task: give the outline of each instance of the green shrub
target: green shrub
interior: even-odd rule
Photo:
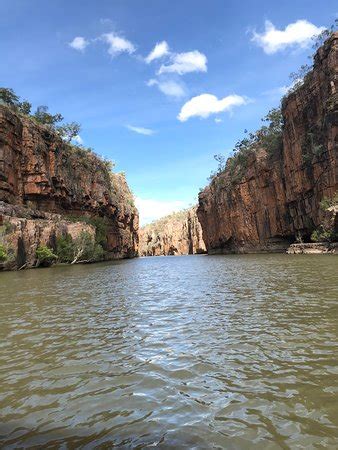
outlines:
[[[233,156],[226,159],[224,155],[214,155],[215,160],[218,162],[217,172],[211,174],[208,181],[212,181],[216,176],[225,171],[229,174],[230,186],[240,182],[244,175],[248,167],[249,158],[260,149],[264,149],[270,157],[278,156],[282,150],[283,146],[282,134],[284,123],[282,114],[280,108],[272,108],[262,120],[265,124],[258,130],[254,133],[247,134],[247,130],[243,131],[248,135],[236,143],[233,152]]]
[[[6,262],[8,259],[8,254],[6,249],[4,245],[0,244],[0,262]]]
[[[38,266],[49,266],[53,264],[57,259],[57,257],[49,247],[42,245],[43,246],[39,246],[36,250],[36,256],[38,260],[37,263]]]
[[[78,216],[67,216],[67,220],[74,222],[82,222],[92,226],[95,228],[95,242],[105,248],[107,240],[108,219],[105,217],[96,216],[98,217]]]
[[[57,238],[56,247],[57,256],[59,261],[63,263],[70,263],[73,261],[75,252],[74,243],[72,238],[70,234],[66,234]]]
[[[335,232],[333,230],[329,230],[325,229],[322,225],[311,233],[311,240],[314,242],[333,242],[337,240],[337,236]]]
[[[322,210],[326,210],[331,207],[334,206],[338,205],[338,192],[336,192],[332,198],[324,197],[320,203],[320,206]]]
[[[91,234],[83,230],[78,237],[74,241],[72,237],[68,234],[61,236],[57,239],[57,255],[60,262],[66,263],[87,262],[97,261],[103,259],[105,253],[103,247],[93,238]]]
[[[74,259],[72,263],[84,261],[82,262],[90,262],[99,260],[103,258],[104,251],[101,245],[95,242],[91,235],[87,232],[83,231],[74,241]]]

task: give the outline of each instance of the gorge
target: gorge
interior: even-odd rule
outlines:
[[[0,105],[0,240],[2,254],[0,264],[3,269],[34,268],[43,262],[38,254],[44,255],[45,262],[87,262],[143,256],[176,255],[203,253],[233,253],[284,252],[294,242],[309,243],[315,235],[317,240],[337,240],[338,224],[337,203],[338,181],[337,149],[338,109],[338,33],[332,33],[330,37],[315,53],[313,67],[282,101],[281,114],[276,108],[268,117],[268,125],[238,143],[235,152],[212,178],[210,184],[200,192],[197,206],[165,217],[139,229],[137,209],[124,175],[111,172],[109,163],[89,150],[66,142],[52,128],[37,123],[33,118],[5,105]],[[58,254],[58,244],[62,254],[72,245],[72,252],[62,260]],[[90,256],[83,248],[90,246]]]
[[[3,0],[0,4],[0,49],[1,55],[0,118],[0,449],[65,450],[299,450],[338,449],[338,269],[338,14],[335,0],[269,1],[155,1],[111,0],[83,1]]]

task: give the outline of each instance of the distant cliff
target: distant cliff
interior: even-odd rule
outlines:
[[[205,245],[203,241],[201,227],[196,214],[196,207],[186,210],[174,213],[145,226],[140,229],[140,256],[180,255],[203,253],[205,252]]]
[[[316,52],[313,69],[305,76],[303,83],[285,98],[282,104],[283,123],[280,148],[273,153],[269,152],[269,145],[256,145],[241,158],[228,160],[226,168],[214,177],[209,186],[200,193],[197,213],[203,230],[203,236],[209,253],[253,252],[260,251],[283,251],[297,238],[304,242],[309,242],[312,234],[324,221],[326,212],[321,206],[321,201],[326,198],[331,200],[338,190],[337,167],[338,140],[337,136],[338,120],[338,33],[336,33]],[[234,168],[231,164],[234,160],[238,165]]]
[[[70,234],[75,238],[83,231],[89,234],[99,234],[97,228],[100,223],[99,243],[103,247],[105,259],[132,257],[138,254],[138,213],[133,202],[133,197],[123,175],[111,173],[107,163],[90,151],[66,143],[49,127],[38,124],[34,120],[0,104],[0,241],[3,251],[11,255],[9,266],[14,269],[20,266],[31,267],[36,264],[36,249],[40,246],[49,246],[54,252],[58,236]]]

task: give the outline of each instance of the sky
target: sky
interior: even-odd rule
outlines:
[[[242,137],[244,129],[253,131],[260,126],[261,119],[272,107],[276,107],[290,83],[289,74],[308,62],[311,52],[311,37],[332,24],[337,16],[337,1],[286,0],[282,2],[259,0],[101,0],[0,0],[0,86],[13,88],[16,93],[36,106],[48,105],[51,113],[61,112],[66,121],[78,121],[82,127],[79,138],[85,146],[94,148],[97,153],[116,162],[116,171],[124,171],[139,208],[141,224],[196,203],[199,190],[208,183],[207,178],[217,165],[212,155],[219,154],[230,155],[235,142]]]

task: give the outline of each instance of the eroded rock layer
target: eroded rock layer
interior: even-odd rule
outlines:
[[[202,236],[202,230],[196,214],[196,207],[176,213],[174,213],[159,220],[143,227],[140,230],[140,256],[181,255],[203,253],[206,251],[204,242]]]
[[[13,236],[13,242],[20,242],[20,249],[16,248],[16,253],[30,255],[38,244],[45,244],[53,240],[59,224],[63,230],[66,225],[75,230],[74,217],[103,218],[107,221],[107,232],[105,246],[106,258],[120,258],[137,256],[138,250],[138,213],[133,203],[133,198],[123,175],[111,173],[105,162],[91,152],[68,145],[49,129],[36,123],[32,120],[17,114],[7,107],[0,105],[0,199],[3,203],[0,213],[2,222],[7,221],[11,222],[16,230],[18,240]],[[76,225],[86,231],[88,226],[83,223]],[[19,240],[19,229],[23,230]],[[28,266],[34,264],[30,259]],[[68,216],[72,216],[72,220],[68,221]]]
[[[315,54],[313,70],[306,76],[304,84],[284,100],[282,110],[284,120],[283,141],[283,148],[279,155],[269,156],[263,149],[250,156],[246,170],[240,181],[232,184],[227,170],[214,178],[210,185],[200,193],[197,213],[203,230],[203,237],[209,253],[251,252],[264,251],[283,251],[294,241],[296,236],[301,236],[304,241],[308,241],[312,231],[320,225],[323,219],[324,213],[320,207],[320,201],[325,197],[332,198],[338,189],[337,162],[338,96],[338,33],[335,33]]]

